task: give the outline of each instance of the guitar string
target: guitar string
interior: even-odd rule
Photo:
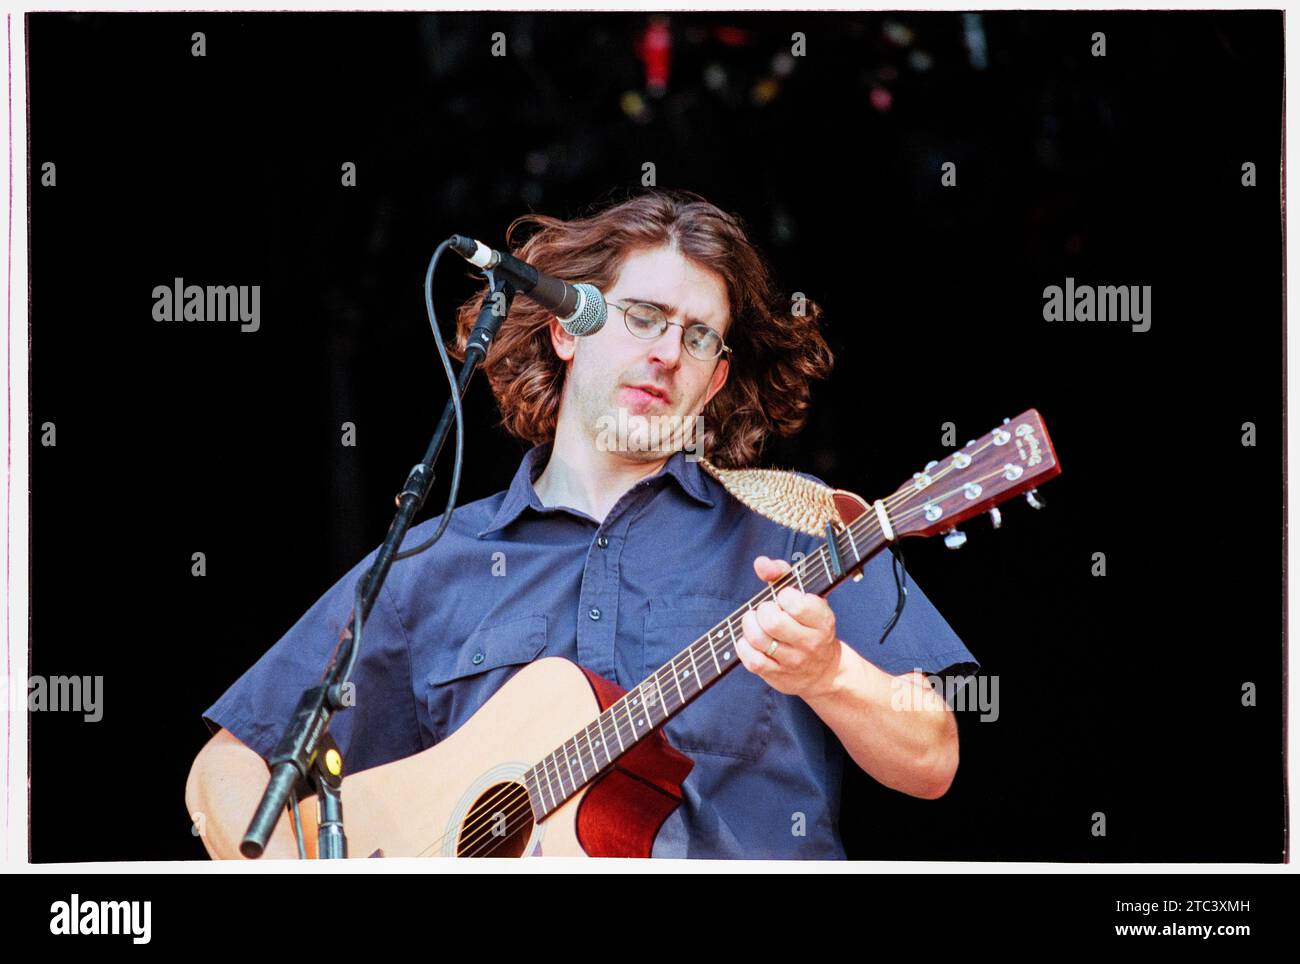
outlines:
[[[491,799],[478,805],[480,814],[487,814],[459,829],[462,838],[461,843],[462,849],[471,844],[477,844],[482,842],[479,838],[485,829],[489,829],[487,825],[496,823],[498,819],[498,814],[486,809],[506,795],[515,794],[515,787],[525,790],[524,803],[531,814],[531,801],[528,797],[528,791],[535,793],[539,801],[545,806],[545,800],[536,784],[512,782],[508,784],[504,784]],[[905,485],[884,500],[887,506],[897,506],[912,499],[918,494],[924,492],[934,483],[942,479],[951,472],[957,470],[956,466],[950,461],[947,467],[933,475],[927,485],[917,488],[914,484],[910,486]],[[602,711],[596,720],[584,727],[581,737],[586,739],[585,746],[581,744],[576,736],[571,739],[578,754],[581,768],[581,755],[585,751],[590,759],[594,762],[597,758],[592,746],[588,733],[592,726],[599,724],[601,719],[608,713],[613,721],[618,735],[621,736],[621,725],[617,718],[617,703],[606,711]],[[769,591],[774,597],[776,588],[784,588],[791,584],[791,577],[795,575],[796,570],[806,570],[799,575],[812,574],[809,568],[816,553],[811,553],[776,580],[769,584]],[[743,613],[753,609],[753,605],[747,604],[734,612],[718,625],[724,625],[734,634],[735,627],[733,622],[738,614],[743,618]],[[866,537],[874,534],[873,529],[879,530],[879,519],[871,515],[860,533],[855,531],[853,535]],[[698,671],[694,670],[696,651],[702,641],[709,640],[710,634],[699,638],[688,646],[684,652],[690,655],[693,669],[698,679]],[[567,762],[568,751],[563,744],[558,748],[539,761],[544,767],[548,759],[555,763],[554,758],[559,749],[565,751],[566,763],[569,767],[571,782],[574,778],[571,764]],[[420,852],[421,856],[445,842],[447,838],[457,831],[448,831]],[[924,511],[925,505],[920,505],[900,513],[895,521],[901,522],[919,512]],[[948,498],[962,491],[971,483],[967,482],[960,487],[951,490],[938,497],[940,501]],[[1006,468],[1001,468],[975,480],[977,484],[1004,473]],[[864,512],[859,518],[845,527],[837,536],[841,535],[844,530],[854,530],[868,513]],[[658,678],[662,668],[649,678],[654,679],[656,687],[660,692],[660,700],[663,705],[662,685]],[[607,739],[604,735],[604,727],[600,724],[600,740],[604,747],[608,759],[609,756]],[[618,703],[626,703],[626,698],[646,684],[644,681],[619,699]],[[523,804],[518,804],[510,810],[504,812],[507,818],[516,814],[523,808]],[[989,441],[969,455],[978,455],[994,443]],[[669,711],[669,717],[689,701],[683,698],[683,702]],[[589,784],[593,778],[586,777],[585,767],[582,767],[584,778],[582,786]],[[536,772],[536,764],[523,774],[526,778]],[[625,705],[626,720],[631,724],[632,718],[630,710]],[[612,758],[604,767],[596,770],[597,776],[606,768],[613,765]],[[682,654],[678,654],[670,663],[675,669],[676,665]],[[556,767],[562,791],[564,785],[563,776],[558,772],[558,763]],[[492,838],[501,842],[504,838],[497,834],[492,834]],[[547,781],[549,791],[551,778],[548,772],[544,777]],[[935,501],[934,496],[929,496],[926,501],[930,502]],[[763,593],[759,592],[751,599],[758,599]],[[631,731],[635,737],[636,731],[633,724]],[[824,551],[825,543],[824,541],[819,550]],[[692,700],[701,691],[692,694]],[[712,649],[709,645],[708,650],[712,655]],[[818,561],[825,563],[818,555]],[[471,836],[465,834],[473,830]],[[554,793],[550,794],[554,801]],[[552,811],[560,808],[556,806]],[[509,819],[506,826],[509,827]],[[477,833],[479,837],[472,835]]]
[[[490,812],[487,808],[493,803],[499,801],[503,794],[514,794],[518,788],[526,792],[530,790],[537,795],[539,801],[545,806],[545,800],[535,783],[519,783],[513,782],[509,784],[503,784],[494,797],[479,804],[480,812],[488,815],[459,829],[462,835],[461,849],[469,845],[483,842],[475,838],[474,833],[481,834],[484,828],[482,824],[487,822],[496,823],[499,814]],[[925,491],[929,484],[920,488],[912,487],[904,487],[886,500],[895,505],[900,504],[913,498],[917,493]],[[780,586],[781,589],[790,584],[790,578],[796,568],[803,569],[811,566],[814,554],[811,554],[786,573],[778,581],[768,585],[773,587]],[[601,717],[589,724],[583,730],[583,737],[588,737],[586,748],[588,755],[594,762],[597,758],[595,752],[591,750],[591,744],[588,736],[588,732],[594,723],[599,723],[606,713],[602,712]],[[742,616],[744,611],[753,608],[750,604],[736,611],[724,621],[728,629],[734,631],[733,621],[738,614]],[[684,652],[690,653],[692,665],[694,665],[696,653],[695,651],[701,642],[709,639],[708,634],[695,641]],[[918,512],[924,510],[925,506],[921,505],[908,510],[900,514],[897,521],[901,522]],[[450,831],[421,851],[421,856],[445,841],[454,831]],[[541,761],[544,766],[548,759],[555,764],[554,757],[558,750],[564,750],[566,758],[568,754],[568,749],[564,745],[554,750]],[[958,467],[951,465],[935,475],[930,482],[938,481]],[[998,469],[976,480],[976,483],[985,481],[990,478],[1003,474],[1006,469]],[[946,499],[963,490],[970,483],[965,483],[962,487],[953,489],[938,498]],[[869,518],[862,532],[855,535],[869,536],[873,534],[871,531],[873,527]],[[508,817],[517,814],[523,805],[517,805],[510,810],[503,812]],[[616,712],[608,713],[614,721],[616,729],[621,733],[621,729]],[[606,744],[605,749],[608,760],[609,756],[607,741],[603,734],[604,730],[603,725],[599,727],[601,731],[601,741]],[[579,745],[579,740],[576,736],[573,740],[575,750],[582,754],[584,748]],[[594,778],[586,776],[585,766],[582,770],[584,777],[582,787],[591,782]],[[658,672],[653,676],[662,700],[662,686],[658,679]],[[672,715],[689,701],[684,699],[682,703],[670,710],[668,715]],[[559,773],[558,765],[556,765],[557,773],[562,791],[564,787],[563,775]],[[861,518],[848,525],[845,529],[856,529]],[[612,759],[607,762],[606,767],[597,769],[596,774],[599,775],[607,767],[613,765]],[[544,776],[547,781],[547,790],[551,789],[550,783],[551,778],[548,771]],[[536,765],[524,774],[526,778],[531,774],[535,774]],[[566,763],[569,767],[571,780],[575,779],[572,768],[566,759]],[[990,443],[985,444],[973,454],[977,454],[987,448]],[[525,804],[531,813],[531,801],[525,797]],[[675,667],[681,654],[674,658],[670,665]],[[628,722],[632,719],[630,711],[625,707]],[[491,838],[501,840],[500,835],[494,833]],[[620,702],[625,702],[629,693],[620,698]],[[929,502],[933,501],[933,495],[925,500]],[[644,681],[635,688],[639,689],[644,685]],[[698,691],[692,694],[692,699],[698,695]],[[615,711],[618,707],[611,707],[610,711]],[[473,831],[468,837],[463,834]],[[551,812],[560,808],[556,805]],[[634,725],[631,732],[636,733]],[[555,793],[551,792],[552,801]],[[757,599],[761,593],[752,598]],[[574,792],[581,787],[575,787]],[[825,566],[825,561],[820,560]],[[581,756],[579,759],[581,768]],[[473,854],[465,854],[470,857]],[[562,800],[560,806],[564,805]],[[507,826],[509,830],[509,820]],[[822,547],[824,551],[824,542]]]
[[[514,794],[517,798],[520,791],[524,793],[523,801],[518,803],[512,808],[508,810],[490,814],[489,819],[491,823],[496,824],[502,816],[506,817],[506,834],[501,834],[493,833],[489,839],[485,841],[482,836],[483,832],[486,828],[482,826],[485,821],[472,822],[466,825],[463,829],[463,834],[461,844],[461,849],[466,850],[469,848],[480,848],[484,843],[488,843],[488,850],[494,849],[489,840],[493,839],[497,840],[498,844],[503,843],[511,834],[520,829],[525,825],[534,823],[531,814],[531,803],[527,797],[527,791],[530,789],[537,793],[536,786],[529,787],[526,783],[514,783],[509,785],[503,785],[502,790],[499,791],[494,799],[480,806],[490,806],[492,802],[499,800],[503,792],[507,794]],[[899,515],[899,522],[916,512],[924,510],[924,506],[919,506]],[[981,482],[998,475],[1004,474],[1004,468],[993,472],[976,480],[977,482]],[[452,836],[450,831],[429,847],[422,851],[421,855],[446,840],[447,836]],[[596,773],[598,775],[614,763],[613,759],[609,759],[608,749],[606,747],[607,762],[605,766],[597,769]],[[692,643],[687,649],[687,651],[692,651],[698,647],[700,642],[709,639],[709,634]],[[945,499],[956,494],[964,489],[965,485],[960,488],[952,490],[941,497]],[[512,826],[511,818],[517,816],[523,816],[522,823],[515,821],[516,825]],[[593,778],[586,777],[584,768],[584,780],[581,786],[584,786],[592,782]],[[464,855],[468,857],[480,855],[472,850],[468,850]],[[668,715],[670,716],[678,710],[685,702],[669,711]],[[598,760],[593,750],[589,755],[593,761]],[[522,814],[521,812],[526,805],[528,809],[528,814]],[[731,622],[735,615],[733,612],[732,617],[728,617],[727,623]],[[692,662],[694,665],[695,656],[693,651],[691,655]],[[678,659],[676,656],[671,663],[675,666]],[[584,734],[590,729],[591,723],[584,730]],[[574,738],[575,749],[578,749],[576,738]],[[692,698],[696,697],[700,691],[692,694]],[[575,787],[573,792],[576,793],[580,787]],[[563,780],[561,776],[561,788],[563,791]],[[915,492],[923,491],[923,489],[914,489]],[[864,532],[863,535],[869,535],[871,532]],[[572,778],[572,769],[570,764],[570,774]],[[805,565],[804,560],[798,565]],[[737,612],[743,614],[742,610],[737,610]],[[543,799],[538,792],[539,799]],[[909,496],[914,493],[905,493]],[[548,782],[550,778],[548,774],[547,778]],[[563,806],[563,800],[560,805]],[[558,806],[553,809],[559,809]]]

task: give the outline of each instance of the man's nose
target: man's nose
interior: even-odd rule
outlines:
[[[680,364],[684,331],[680,325],[670,323],[662,334],[651,343],[651,359],[657,361],[667,367],[674,368]]]

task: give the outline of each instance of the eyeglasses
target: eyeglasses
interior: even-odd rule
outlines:
[[[724,344],[721,336],[712,328],[702,323],[685,326],[669,321],[661,309],[651,304],[643,303],[622,304],[615,302],[609,302],[623,312],[626,327],[636,338],[653,339],[659,337],[670,324],[684,328],[683,342],[689,354],[702,361],[712,361],[732,349]]]

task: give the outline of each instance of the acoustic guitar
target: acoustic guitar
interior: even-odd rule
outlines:
[[[343,782],[343,811],[350,857],[526,857],[530,856],[649,857],[659,827],[683,799],[681,786],[694,763],[667,742],[662,725],[739,664],[736,649],[743,614],[787,585],[824,596],[848,578],[859,578],[862,565],[894,539],[947,533],[951,543],[961,536],[954,526],[1024,491],[1036,506],[1034,488],[1061,471],[1041,416],[1033,408],[919,472],[888,496],[871,504],[844,489],[833,492],[840,518],[824,544],[629,691],[563,658],[544,657],[520,669],[462,727],[434,746],[406,758],[347,775]],[[307,855],[315,856],[316,808],[314,797],[305,797],[299,807]]]

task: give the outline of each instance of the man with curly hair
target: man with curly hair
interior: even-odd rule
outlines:
[[[880,554],[827,599],[788,586],[752,610],[747,601],[821,541],[779,525],[736,501],[691,454],[692,441],[719,468],[754,467],[767,436],[794,434],[807,418],[810,380],[826,376],[833,359],[818,327],[820,308],[781,296],[740,220],[688,191],[648,191],[567,222],[535,214],[515,220],[507,234],[513,253],[554,276],[595,284],[611,306],[606,326],[578,339],[532,302],[517,300],[483,366],[508,431],[531,445],[507,490],[457,508],[443,538],[429,551],[394,566],[370,617],[355,674],[356,706],[336,716],[331,729],[354,772],[414,754],[455,733],[520,667],[545,656],[562,656],[630,689],[732,613],[746,608],[736,650],[746,672],[731,671],[664,725],[668,741],[694,760],[680,804],[657,831],[654,857],[842,858],[839,797],[845,756],[888,788],[929,800],[945,794],[958,767],[955,715],[925,677],[951,670],[972,673],[979,664],[917,586],[885,645],[876,645],[896,601],[892,574]],[[205,843],[214,856],[237,856],[238,839],[266,780],[264,764],[301,688],[316,680],[351,609],[353,585],[375,559],[374,551],[337,582],[263,657],[203,714],[214,736],[196,760],[186,792],[191,811],[205,813]],[[460,358],[482,295],[466,301],[457,316]],[[287,820],[281,822],[266,855],[294,856]],[[414,527],[405,544],[419,544],[439,519]],[[537,229],[521,246],[513,242],[521,226]]]

